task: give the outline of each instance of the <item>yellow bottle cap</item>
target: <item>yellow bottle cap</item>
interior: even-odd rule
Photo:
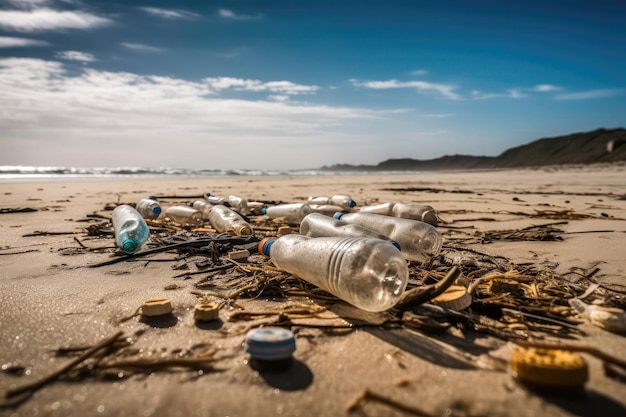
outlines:
[[[572,351],[557,349],[525,348],[518,348],[514,352],[511,358],[511,365],[513,373],[520,381],[539,387],[558,389],[575,389],[582,388],[588,379],[588,367],[586,362],[582,356]]]
[[[141,315],[145,317],[151,317],[164,315],[172,313],[173,310],[170,299],[155,299],[153,300],[148,300],[143,303],[141,307]]]

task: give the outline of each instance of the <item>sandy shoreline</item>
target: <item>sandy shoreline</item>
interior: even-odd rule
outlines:
[[[591,372],[584,395],[556,396],[529,391],[515,382],[507,369],[501,369],[514,347],[492,336],[453,327],[444,333],[371,327],[329,334],[317,328],[298,329],[296,363],[286,374],[257,373],[245,363],[242,332],[256,322],[228,320],[237,307],[222,309],[219,324],[198,327],[193,319],[193,307],[198,301],[195,285],[203,275],[174,279],[182,271],[173,269],[186,261],[169,254],[92,269],[82,267],[111,258],[113,238],[88,236],[84,228],[111,217],[105,206],[136,201],[148,195],[200,196],[206,192],[224,196],[234,194],[261,201],[304,202],[309,195],[348,194],[361,205],[385,201],[430,204],[445,222],[437,228],[444,235],[444,245],[472,249],[476,258],[450,258],[466,272],[476,270],[469,262],[488,258],[565,277],[564,287],[574,286],[577,277],[587,277],[604,286],[624,291],[626,268],[623,249],[626,243],[626,167],[616,165],[603,167],[393,175],[310,177],[267,177],[155,180],[40,182],[0,182],[1,209],[33,208],[37,211],[0,214],[1,248],[0,297],[2,308],[2,328],[0,332],[0,363],[18,370],[25,367],[25,375],[0,372],[1,391],[37,380],[72,360],[52,354],[60,347],[93,345],[121,330],[136,341],[139,356],[152,358],[184,356],[215,348],[214,370],[140,372],[59,380],[47,385],[18,406],[0,409],[1,415],[142,415],[146,416],[361,415],[412,415],[405,411],[368,400],[350,412],[345,407],[367,389],[437,416],[454,409],[455,415],[550,416],[616,415],[626,414],[624,383],[606,375],[600,360],[585,354]],[[170,297],[175,311],[171,321],[147,323],[134,318],[120,324],[118,319],[132,314],[145,299]],[[584,323],[585,337],[578,335],[570,341],[596,346],[611,355],[624,357],[626,338]],[[308,299],[257,298],[236,300],[248,310],[285,308],[288,304],[324,305]],[[554,240],[535,241],[503,239],[522,229],[544,232]],[[345,317],[340,306],[330,312]],[[251,256],[251,266],[262,261]]]

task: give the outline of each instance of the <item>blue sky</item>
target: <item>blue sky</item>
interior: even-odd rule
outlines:
[[[509,148],[540,138],[602,128],[626,126],[626,4],[623,0],[513,2],[441,0],[332,1],[276,0],[156,1],[0,0],[0,165],[29,165],[86,167],[140,166],[144,167],[286,169],[312,168],[339,163],[374,164],[390,158],[430,159],[447,154],[496,155]]]

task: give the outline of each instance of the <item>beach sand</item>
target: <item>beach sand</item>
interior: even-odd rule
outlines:
[[[361,205],[385,202],[429,204],[439,212],[445,252],[456,248],[449,265],[458,264],[463,272],[476,271],[476,263],[514,265],[520,273],[531,269],[560,280],[564,294],[593,281],[602,285],[589,297],[625,305],[626,275],[626,167],[620,164],[515,170],[394,175],[295,177],[257,177],[52,181],[0,182],[1,209],[33,208],[37,211],[0,213],[0,296],[1,314],[0,345],[0,393],[43,378],[77,357],[55,355],[58,348],[92,346],[120,331],[135,341],[126,359],[164,359],[212,354],[215,361],[203,370],[171,369],[146,371],[118,370],[66,375],[43,386],[16,405],[0,409],[0,415],[33,416],[275,416],[387,416],[422,415],[488,416],[626,416],[626,383],[606,372],[600,359],[585,352],[590,377],[583,391],[563,394],[532,390],[515,380],[507,364],[515,344],[457,323],[446,331],[376,327],[388,315],[362,314],[344,304],[276,294],[254,298],[240,298],[220,311],[220,322],[197,325],[192,312],[199,299],[194,285],[208,274],[176,277],[187,260],[172,252],[96,268],[84,267],[113,258],[114,240],[109,236],[87,236],[86,227],[108,221],[114,204],[131,203],[150,195],[200,196],[207,192],[220,196],[232,194],[260,201],[303,202],[311,195],[348,194]],[[293,319],[308,324],[335,324],[360,323],[353,316],[369,320],[371,326],[330,331],[312,327],[296,327],[297,348],[293,366],[284,372],[257,372],[249,366],[243,347],[246,329],[277,320],[276,315],[236,321],[229,318],[241,308],[251,311],[285,309],[288,305],[325,306],[328,319]],[[561,342],[592,346],[610,355],[624,359],[626,338],[584,322],[578,326],[585,334],[571,334]],[[133,314],[145,299],[171,298],[175,314],[164,320],[122,319]],[[395,401],[406,409],[372,400],[355,401],[366,391]],[[544,232],[545,241],[511,240],[520,231]],[[258,254],[242,264],[254,267],[266,261]],[[192,202],[193,197],[162,202]]]

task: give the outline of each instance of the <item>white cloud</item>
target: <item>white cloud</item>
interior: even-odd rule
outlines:
[[[266,92],[285,94],[309,94],[314,93],[320,88],[317,86],[295,84],[289,81],[277,81],[263,82],[259,80],[245,79],[226,77],[218,77],[216,78],[205,78],[204,81],[210,85],[213,89],[218,90],[233,89],[237,91]]]
[[[219,9],[218,14],[221,18],[235,20],[249,20],[258,19],[262,17],[262,15],[247,15],[237,14],[230,10],[226,9]]]
[[[135,50],[133,51],[150,52],[162,52],[162,49],[157,47],[147,45],[138,43],[122,42],[121,45],[128,49]]]
[[[201,15],[183,10],[177,9],[168,9],[153,7],[140,7],[141,10],[149,14],[157,16],[162,18],[169,19],[191,19],[199,17]]]
[[[37,46],[45,46],[50,45],[48,42],[39,40],[25,38],[15,37],[0,36],[0,48],[26,47]]]
[[[401,82],[394,79],[383,81],[366,81],[362,82],[352,79],[350,80],[355,86],[359,86],[372,89],[390,89],[413,88],[422,93],[437,93],[442,96],[451,99],[458,99],[461,97],[456,93],[454,92],[455,87],[451,85],[433,83],[422,81],[413,81]]]
[[[84,62],[91,62],[96,61],[94,55],[87,53],[76,51],[63,51],[56,54],[57,58],[68,60],[72,60]]]
[[[195,82],[175,78],[103,71],[87,68],[78,73],[68,73],[60,62],[21,58],[0,58],[0,147],[0,164],[64,165],[73,166],[167,166],[213,168],[305,168],[318,167],[328,162],[328,147],[332,146],[339,161],[352,161],[354,144],[363,138],[346,127],[353,123],[361,127],[366,119],[375,123],[376,111],[276,100],[250,100],[222,98],[213,88],[216,83],[203,80]],[[298,84],[283,81],[277,83],[259,82],[266,92],[289,90]],[[247,85],[224,78],[220,86]],[[277,149],[276,160],[268,160],[268,149]]]
[[[596,99],[607,98],[626,93],[626,89],[598,89],[594,90],[591,90],[579,92],[559,94],[555,96],[555,99],[560,100],[581,100]]]
[[[410,75],[417,76],[426,75],[428,72],[429,71],[422,69],[417,70],[411,71]]]
[[[505,98],[516,99],[525,98],[528,96],[517,89],[510,89],[503,93],[484,93],[475,89],[471,93],[471,98],[475,100],[480,100],[500,98]]]
[[[21,32],[32,32],[67,29],[90,29],[105,26],[113,23],[113,21],[107,18],[80,11],[60,11],[44,8],[31,10],[0,10],[0,28],[7,30],[11,30]]]
[[[532,88],[532,91],[541,92],[553,92],[561,90],[562,88],[560,87],[548,84],[540,84]]]

